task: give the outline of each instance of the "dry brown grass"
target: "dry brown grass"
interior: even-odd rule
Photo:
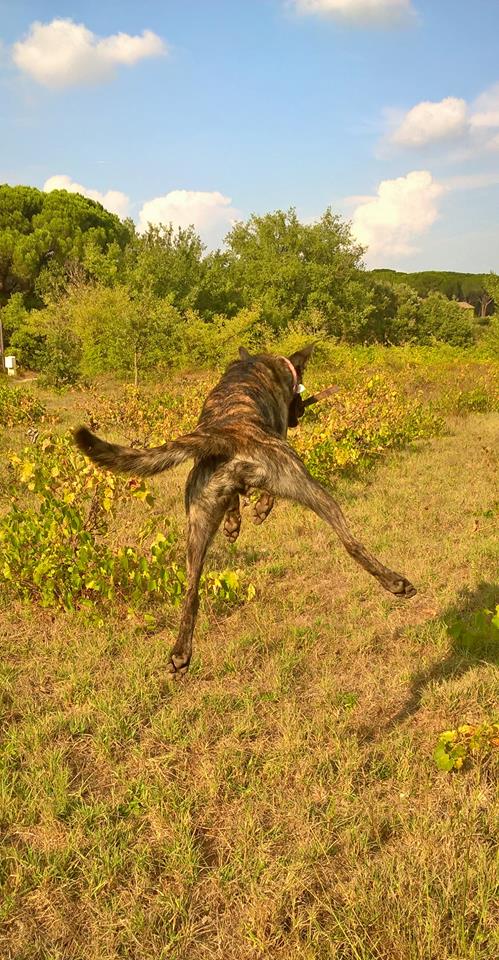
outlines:
[[[499,602],[497,579],[497,415],[487,414],[453,422],[449,435],[385,461],[370,481],[342,484],[338,494],[357,534],[385,561],[408,575],[421,591],[413,601],[398,603],[350,561],[327,528],[301,509],[281,503],[262,528],[243,521],[241,540],[231,548],[218,536],[210,559],[211,567],[244,566],[257,588],[257,600],[222,619],[205,605],[199,620],[192,672],[185,682],[167,687],[163,672],[179,612],[169,612],[164,633],[153,635],[111,614],[100,626],[73,616],[3,604],[1,630],[3,699],[0,822],[3,835],[0,957],[10,960],[209,960],[254,960],[489,960],[497,954],[497,813],[493,766],[479,763],[456,775],[439,774],[430,755],[438,732],[457,723],[485,719],[497,710],[498,652],[485,640],[455,641],[448,629],[452,621],[472,622],[476,612]],[[160,509],[181,518],[181,472],[156,481]]]

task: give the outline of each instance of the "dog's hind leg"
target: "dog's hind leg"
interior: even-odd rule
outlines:
[[[234,461],[228,466],[236,482],[239,477],[244,478],[249,485],[265,489],[275,495],[293,500],[311,509],[319,516],[332,526],[350,556],[368,572],[375,577],[387,591],[399,596],[409,598],[415,595],[417,591],[408,579],[386,567],[358,541],[352,535],[340,507],[333,498],[308,472],[301,460],[287,444],[277,441],[275,443],[262,446],[251,461],[246,463]]]
[[[226,538],[231,542],[235,542],[239,535],[241,524],[240,499],[238,493],[235,492],[226,512],[223,525],[223,532]]]
[[[167,669],[170,676],[174,678],[186,673],[191,659],[193,633],[199,606],[199,584],[207,550],[232,499],[234,488],[226,492],[218,489],[217,485],[209,482],[217,465],[205,461],[195,466],[189,476],[186,489],[186,507],[188,516],[187,545],[187,592],[184,600],[178,637],[177,641],[170,655],[170,661]]]
[[[240,502],[239,493],[235,493],[226,512],[223,525],[223,532],[226,538],[231,542],[235,542],[239,536],[241,524]],[[275,501],[273,496],[266,491],[262,491],[258,499],[253,505],[251,518],[254,524],[259,525],[267,518],[273,507]]]

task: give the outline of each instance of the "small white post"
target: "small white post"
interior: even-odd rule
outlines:
[[[16,376],[17,365],[16,362],[16,356],[10,355],[5,357],[4,361],[8,376]]]

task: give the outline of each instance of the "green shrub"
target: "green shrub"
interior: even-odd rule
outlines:
[[[2,308],[1,315],[5,345],[10,345],[12,334],[26,324],[29,314],[26,308],[23,294],[17,292],[12,294],[6,304]]]
[[[417,439],[433,435],[442,429],[443,423],[440,417],[416,399],[410,399],[392,386],[386,378],[378,374],[370,378],[363,384],[350,390],[342,390],[332,397],[312,416],[318,418],[311,430],[304,428],[296,438],[295,445],[313,476],[327,484],[335,473],[363,469],[369,466],[387,450],[402,446]]]
[[[10,509],[0,520],[0,586],[14,596],[37,603],[44,607],[60,607],[67,610],[89,607],[103,601],[126,604],[134,608],[142,608],[155,599],[176,605],[183,595],[186,578],[185,571],[172,557],[177,537],[171,529],[167,534],[157,533],[148,550],[127,546],[112,549],[106,539],[116,507],[128,498],[138,499],[150,505],[153,499],[142,481],[117,477],[94,467],[75,449],[70,436],[45,438],[39,445],[10,458],[16,484]],[[220,608],[253,598],[255,591],[251,584],[247,584],[241,571],[212,571],[203,576],[202,590]]]
[[[42,421],[46,414],[46,408],[40,400],[22,387],[12,387],[0,381],[0,424],[5,427],[14,427],[23,424],[30,425]]]
[[[85,417],[93,422],[120,427],[129,441],[139,441],[145,445],[154,445],[189,431],[194,427],[208,389],[205,381],[196,381],[195,385],[190,383],[187,388],[177,394],[168,393],[152,394],[132,385],[126,385],[116,398],[92,393],[90,399],[85,408]]]
[[[487,412],[497,408],[497,404],[484,386],[479,385],[473,389],[466,391],[460,391],[456,399],[456,409],[459,414],[465,414],[471,412]]]
[[[467,346],[474,343],[474,327],[465,310],[460,307],[456,301],[448,300],[444,295],[437,292],[433,292],[421,301],[418,337],[419,342],[427,343],[437,339],[456,346]]]
[[[10,338],[10,350],[15,355],[20,366],[25,369],[37,372],[44,369],[46,362],[46,339],[44,335],[36,331],[29,321],[28,323],[19,326]]]
[[[57,388],[73,385],[79,381],[80,377],[81,346],[79,340],[70,329],[66,329],[60,326],[56,326],[48,331],[45,341],[43,364],[43,373],[39,381],[44,385]]]

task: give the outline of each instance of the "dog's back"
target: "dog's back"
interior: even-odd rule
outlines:
[[[205,433],[219,432],[244,445],[254,440],[261,442],[265,435],[285,437],[288,424],[288,412],[290,400],[289,372],[280,359],[273,356],[263,354],[234,361],[208,396],[203,406],[198,423],[198,429]]]

